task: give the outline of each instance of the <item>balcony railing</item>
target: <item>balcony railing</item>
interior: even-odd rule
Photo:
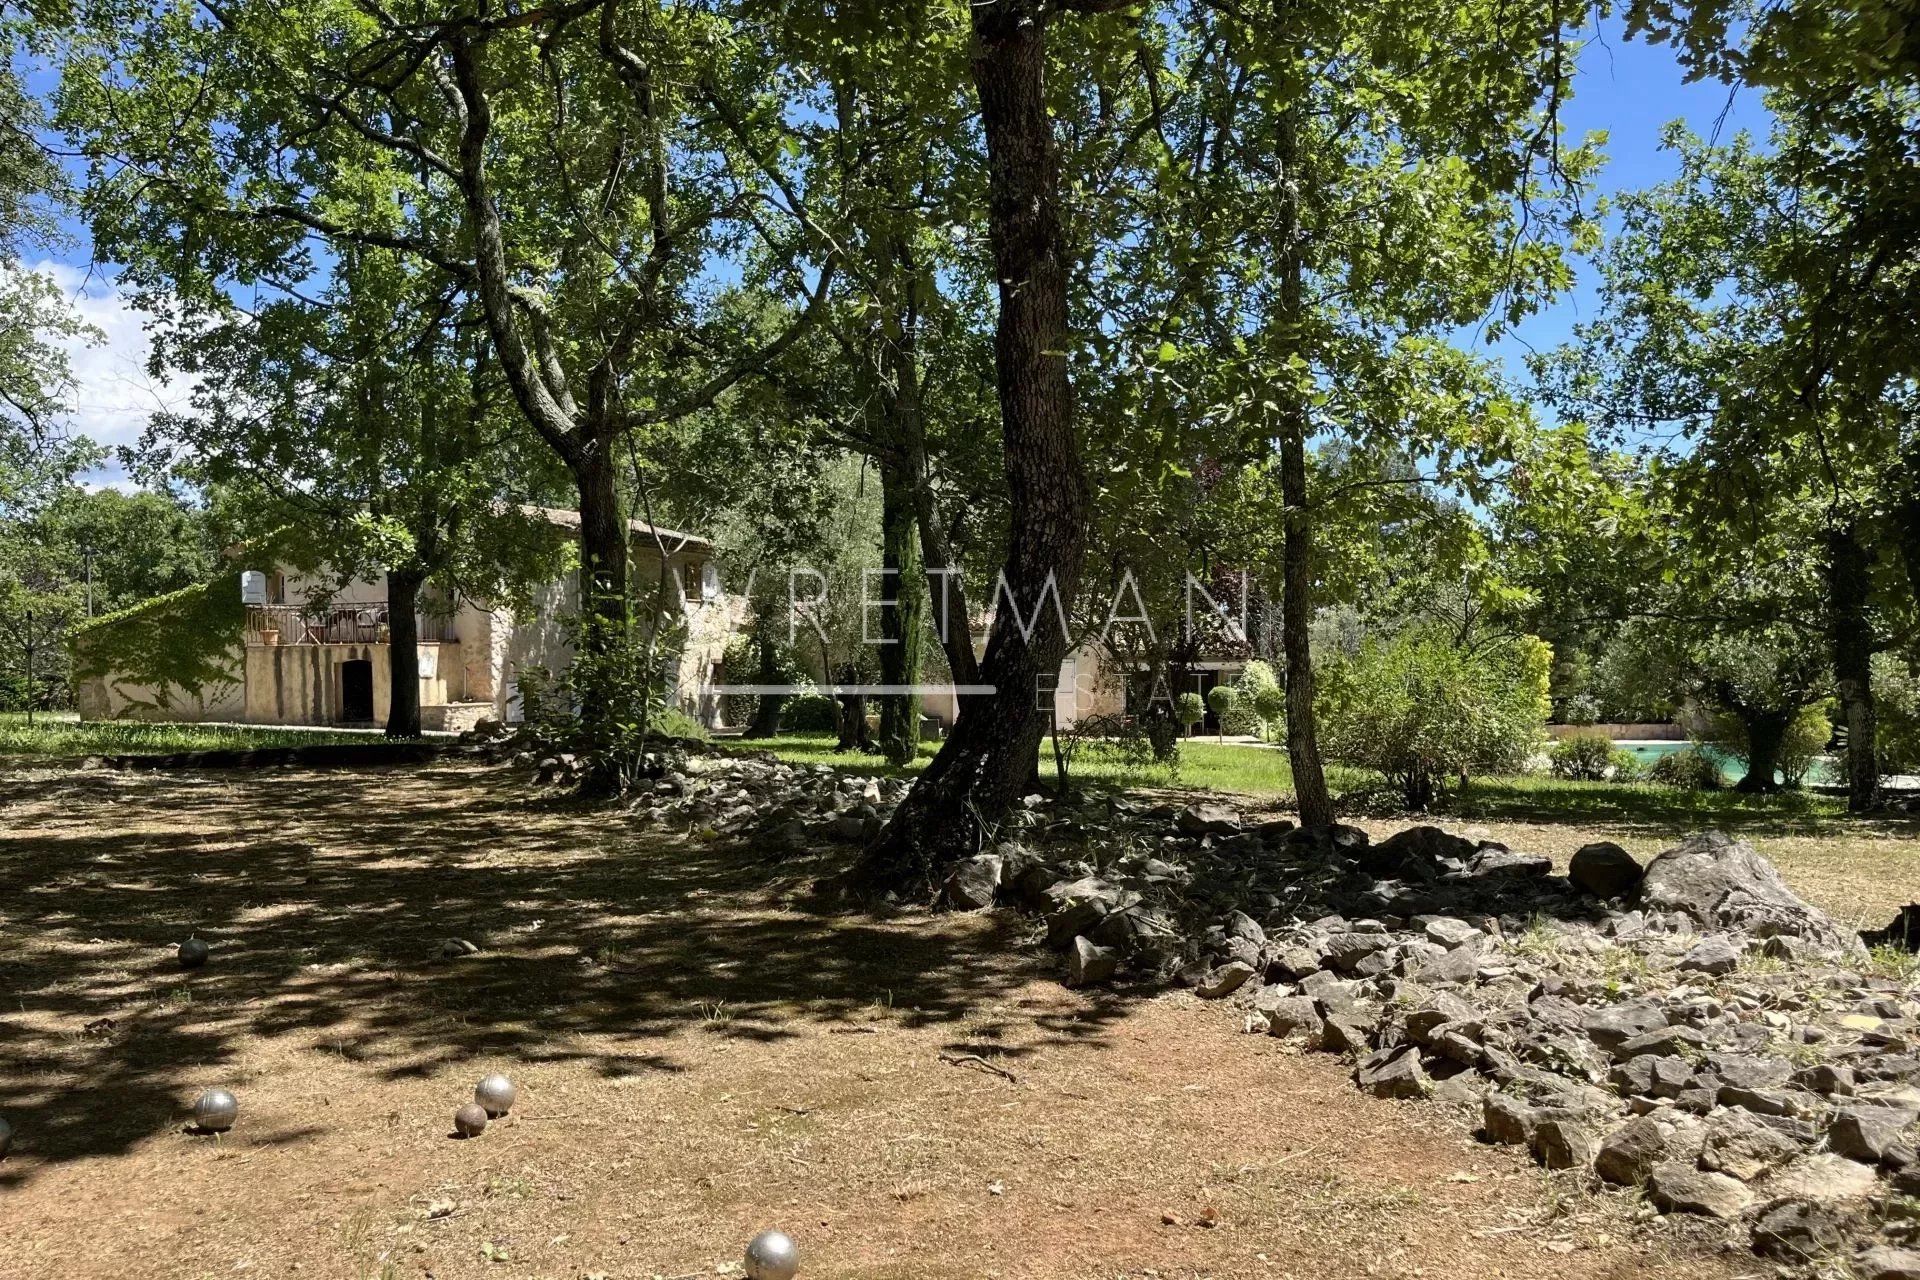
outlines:
[[[272,632],[278,645],[327,644],[383,644],[390,639],[390,617],[386,601],[373,601],[316,608],[296,605],[248,605],[244,635],[248,644],[268,644],[267,633]],[[415,613],[420,643],[449,643],[457,641],[451,616]]]

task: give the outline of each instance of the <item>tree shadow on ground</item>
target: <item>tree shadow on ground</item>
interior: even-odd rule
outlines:
[[[961,1044],[1003,1037],[1041,960],[1020,953],[1020,920],[850,916],[816,906],[806,886],[845,862],[847,850],[773,861],[756,849],[646,830],[610,810],[538,806],[501,773],[447,765],[424,770],[206,775],[81,774],[10,781],[0,816],[0,1042],[0,1110],[31,1119],[33,1156],[53,1162],[115,1153],[184,1118],[183,1109],[201,1083],[245,1078],[249,1048],[264,1039],[335,1053],[389,1079],[417,1076],[481,1057],[580,1065],[609,1077],[683,1069],[688,1034],[760,1044],[875,1022],[909,1027],[967,1023]],[[1097,1038],[1122,1004],[1112,1000],[1028,1015],[1020,1047]],[[202,970],[181,971],[173,950],[190,933],[210,941],[214,956]],[[446,938],[469,939],[481,951],[457,960],[438,959]],[[30,1176],[30,1165],[0,1166],[0,1187]]]

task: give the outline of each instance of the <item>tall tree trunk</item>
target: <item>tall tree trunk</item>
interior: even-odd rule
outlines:
[[[869,750],[873,745],[866,717],[866,694],[856,692],[839,694],[836,698],[838,731],[836,751]],[[840,683],[851,685],[859,683],[859,670],[851,664],[842,667],[839,677]]]
[[[882,545],[884,580],[890,598],[881,609],[881,640],[879,662],[882,685],[905,688],[917,685],[921,676],[925,631],[925,584],[917,532],[915,480],[894,461],[883,460],[880,469],[882,492]],[[891,764],[902,765],[913,761],[918,749],[921,701],[915,693],[888,693],[880,696],[879,748]]]
[[[417,607],[424,576],[415,567],[389,569],[387,577],[387,603],[389,626],[390,703],[385,735],[394,738],[418,738],[421,733],[420,686]]]
[[[758,696],[754,719],[743,735],[748,738],[770,738],[778,735],[782,708],[787,698],[786,694],[763,693]],[[784,676],[779,664],[775,641],[763,623],[755,634],[758,661],[757,682],[764,686],[784,684]]]
[[[1306,410],[1299,387],[1290,385],[1283,390],[1279,440],[1280,479],[1284,509],[1281,622],[1287,726],[1287,745],[1301,826],[1318,829],[1333,824],[1335,815],[1318,746],[1314,678],[1310,648],[1310,628],[1313,616],[1311,523],[1306,478]],[[1297,355],[1304,323],[1304,268],[1300,243],[1298,141],[1294,110],[1282,112],[1276,154],[1282,170],[1278,237],[1283,250],[1279,324],[1280,350],[1283,356]]]
[[[586,639],[590,646],[609,644],[628,616],[628,551],[626,523],[621,513],[617,487],[618,466],[612,436],[602,436],[587,447],[571,465],[579,497],[581,561],[580,604],[582,616],[591,622]]]
[[[1873,809],[1880,802],[1876,718],[1871,683],[1871,661],[1874,645],[1869,614],[1871,556],[1860,535],[1857,519],[1851,519],[1828,530],[1827,565],[1830,642],[1837,689],[1847,736],[1846,763],[1849,810],[1857,813]]]
[[[908,469],[916,478],[917,523],[921,544],[924,575],[930,579],[930,592],[938,591],[937,598],[930,601],[937,636],[948,662],[951,680],[960,686],[979,683],[978,660],[973,648],[970,607],[961,570],[941,518],[939,505],[927,475],[924,445],[908,450]]]
[[[1734,706],[1735,713],[1742,721],[1747,739],[1747,755],[1746,772],[1734,789],[1744,793],[1772,793],[1780,788],[1775,776],[1779,769],[1781,747],[1787,732],[1799,709],[1793,708],[1783,711],[1775,709],[1757,710]]]
[[[1085,548],[1088,490],[1075,430],[1068,366],[1066,253],[1058,199],[1058,155],[1046,101],[1046,4],[1039,0],[995,0],[970,7],[975,45],[972,71],[980,101],[988,156],[989,225],[999,286],[996,365],[1010,503],[1009,548],[1003,573],[1012,599],[999,601],[981,672],[995,692],[964,703],[954,730],[853,875],[867,889],[931,890],[950,863],[975,851],[1034,775],[1048,716],[1035,705],[1039,676],[1057,671],[1068,640],[1053,603],[1066,607],[1077,587]]]

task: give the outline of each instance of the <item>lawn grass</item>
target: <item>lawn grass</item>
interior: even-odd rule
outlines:
[[[98,755],[164,754],[208,750],[240,750],[369,742],[371,734],[364,732],[289,729],[276,727],[122,721],[81,721],[72,713],[35,713],[30,724],[25,713],[0,713],[0,756],[13,762],[70,759]]]
[[[1475,819],[1519,819],[1554,818],[1686,825],[1704,820],[1777,821],[1798,827],[1815,820],[1843,816],[1845,804],[1837,798],[1806,792],[1756,796],[1729,791],[1685,791],[1658,785],[1568,781],[1536,776],[1474,778],[1446,798],[1440,810],[1448,815]],[[1187,788],[1290,801],[1294,786],[1286,752],[1268,747],[1191,738],[1183,741],[1174,767],[1129,765],[1091,744],[1083,746],[1069,773],[1075,785]],[[895,768],[876,756],[835,751],[832,734],[793,734],[738,745],[762,748],[794,763],[823,764],[861,775],[909,775],[924,767],[939,744],[924,742],[914,763]],[[1392,808],[1391,797],[1381,795],[1378,774],[1335,763],[1327,766],[1329,786],[1369,809]],[[1042,778],[1050,784],[1056,776],[1051,739],[1042,743],[1039,763]]]

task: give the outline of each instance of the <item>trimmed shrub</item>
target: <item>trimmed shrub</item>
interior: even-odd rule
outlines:
[[[1608,736],[1597,732],[1582,732],[1569,735],[1556,743],[1549,753],[1550,771],[1554,778],[1573,781],[1604,781],[1613,765],[1615,748]]]
[[[835,730],[835,712],[832,699],[819,693],[794,695],[784,703],[781,713],[781,731],[794,733],[831,732]]]
[[[1646,771],[1647,781],[1683,790],[1710,791],[1723,789],[1724,781],[1719,765],[1698,747],[1688,747],[1659,756]]]
[[[1201,696],[1196,692],[1188,692],[1180,695],[1175,701],[1175,717],[1184,731],[1190,731],[1204,720],[1206,709]]]

